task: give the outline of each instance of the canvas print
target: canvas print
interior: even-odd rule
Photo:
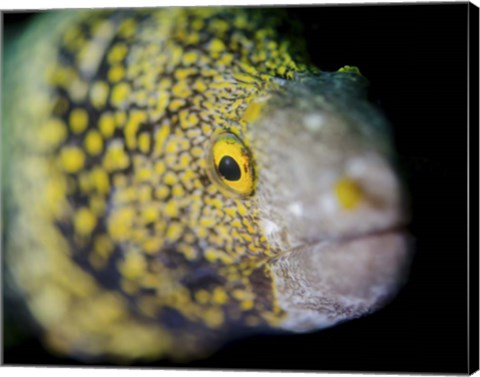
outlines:
[[[4,15],[2,117],[2,222],[4,313],[4,362],[16,364],[197,366],[276,369],[273,358],[259,366],[252,357],[231,362],[253,344],[252,352],[272,343],[305,355],[295,344],[339,348],[347,335],[362,332],[364,342],[381,327],[395,333],[398,318],[413,307],[406,297],[425,283],[415,273],[419,253],[430,235],[422,228],[412,228],[418,209],[433,213],[415,202],[426,193],[412,189],[412,178],[423,161],[436,174],[437,155],[409,156],[402,142],[413,135],[411,126],[419,123],[413,108],[405,108],[401,120],[383,104],[381,88],[398,70],[381,51],[369,52],[367,60],[349,47],[356,38],[356,28],[344,22],[340,36],[327,34],[344,16],[367,23],[381,7],[309,8],[215,6],[69,10]],[[323,360],[315,364],[311,347],[309,363],[296,366],[301,369],[344,369],[389,370],[384,364],[348,364],[349,351],[344,364]],[[380,25],[368,37],[378,45],[386,44]],[[330,43],[324,51],[317,41],[318,27]],[[466,123],[458,123],[457,135],[466,132]],[[394,337],[381,347],[399,346]],[[466,336],[466,328],[458,324],[458,336]],[[415,129],[417,134],[430,132],[431,128]],[[400,320],[405,324],[421,312]],[[457,260],[467,251],[459,246]],[[35,357],[21,352],[33,348]],[[380,317],[391,310],[386,322]],[[421,343],[428,338],[420,331]],[[439,270],[432,267],[433,280]]]

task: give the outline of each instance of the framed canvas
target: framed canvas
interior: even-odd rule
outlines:
[[[469,196],[478,197],[478,178],[471,179],[470,171],[478,172],[478,6],[467,2],[418,4],[326,4],[183,7],[76,9],[2,11],[2,226],[3,362],[5,366],[61,366],[381,373],[472,373],[478,369],[478,228],[468,223],[479,215]]]

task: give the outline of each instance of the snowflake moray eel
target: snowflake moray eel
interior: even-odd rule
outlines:
[[[3,189],[6,284],[21,294],[47,345],[55,351],[88,360],[129,360],[165,357],[180,361],[206,356],[232,337],[278,329],[299,332],[312,331],[372,312],[392,298],[404,280],[409,260],[408,236],[402,230],[406,220],[403,189],[394,167],[391,137],[387,121],[366,99],[366,80],[356,68],[346,66],[335,72],[324,72],[310,64],[300,30],[283,10],[236,8],[169,8],[114,11],[55,11],[39,16],[7,50],[3,73]]]

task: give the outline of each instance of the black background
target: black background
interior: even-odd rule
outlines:
[[[402,170],[410,192],[413,218],[410,228],[417,245],[409,281],[395,301],[373,315],[312,334],[253,337],[230,343],[208,359],[188,364],[190,368],[233,368],[246,369],[421,372],[458,373],[467,371],[467,66],[467,4],[433,4],[429,5],[352,6],[288,8],[292,17],[298,17],[304,25],[308,48],[315,64],[323,70],[336,70],[345,65],[356,65],[371,83],[373,100],[382,108],[393,125]],[[8,364],[78,364],[75,360],[54,357],[45,351],[37,340],[28,338],[22,344],[5,349],[4,362]],[[30,14],[5,15],[5,25],[29,21]],[[174,366],[167,362],[157,362],[153,366]]]

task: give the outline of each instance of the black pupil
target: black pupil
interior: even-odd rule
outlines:
[[[218,169],[220,174],[227,180],[232,181],[236,181],[240,179],[241,175],[241,171],[239,166],[235,160],[232,157],[228,156],[224,156],[220,161]]]

